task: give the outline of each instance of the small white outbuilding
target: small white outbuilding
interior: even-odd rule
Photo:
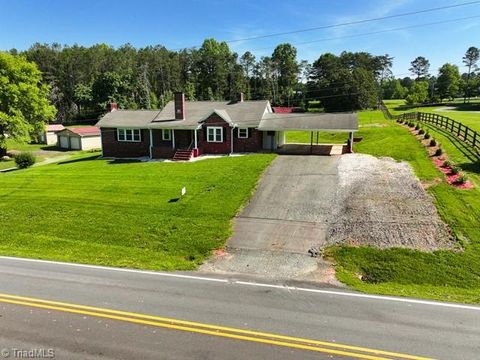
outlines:
[[[39,143],[45,144],[48,145],[56,145],[57,143],[57,133],[64,130],[66,128],[61,124],[48,124],[47,126],[46,124],[44,131],[39,134],[38,139]]]
[[[64,130],[57,133],[58,141],[58,147],[62,149],[75,150],[82,150],[101,149],[101,136],[100,129],[92,126],[93,127],[67,128]]]

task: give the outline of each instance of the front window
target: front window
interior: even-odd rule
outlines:
[[[166,141],[170,141],[171,139],[171,130],[169,129],[162,129],[162,140]]]
[[[223,127],[207,127],[207,141],[210,142],[223,142]]]
[[[248,138],[248,128],[239,128],[238,131],[238,138]]]
[[[141,133],[140,129],[117,129],[117,137],[118,141],[125,142],[140,142],[141,140]]]

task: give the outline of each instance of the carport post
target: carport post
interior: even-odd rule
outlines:
[[[171,130],[172,134],[172,149],[175,149],[175,138],[174,129]]]
[[[352,132],[350,132],[349,136],[348,147],[348,151],[349,153],[353,153],[353,137],[354,133]]]
[[[319,133],[317,129],[316,134],[316,143],[318,146],[319,138]]]
[[[313,153],[313,131],[311,131],[311,140],[310,149],[310,153]]]

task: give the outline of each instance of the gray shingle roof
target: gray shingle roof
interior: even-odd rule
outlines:
[[[132,128],[173,129],[195,129],[214,112],[232,125],[240,127],[254,127],[260,130],[311,130],[358,131],[358,118],[356,113],[338,113],[334,114],[314,113],[291,113],[287,114],[273,113],[268,100],[260,101],[229,102],[223,101],[186,101],[185,120],[175,120],[174,101],[169,102],[162,111],[154,110],[118,110],[105,114],[95,126],[108,128],[127,127]]]
[[[246,126],[257,127],[259,124],[265,112],[269,111],[269,101],[264,100],[260,101],[229,102],[223,101],[187,101],[185,112],[186,120],[175,120],[174,106],[174,102],[169,102],[153,121],[150,127],[153,128],[194,128],[198,126],[199,122],[203,121],[214,112],[217,112],[221,117],[228,116],[233,124],[240,126]]]
[[[159,110],[115,110],[104,115],[96,125],[97,127],[104,128],[129,127],[132,128],[147,128],[148,126],[159,113]]]
[[[344,131],[358,131],[358,117],[356,113],[314,113],[282,114],[268,113],[263,118],[258,128],[260,130],[280,131],[285,130],[321,130]]]

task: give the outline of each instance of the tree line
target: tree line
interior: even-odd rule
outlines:
[[[408,104],[434,103],[441,102],[445,100],[452,100],[459,97],[463,97],[465,103],[469,101],[471,97],[475,97],[480,95],[480,73],[477,65],[480,58],[480,50],[473,46],[468,48],[462,59],[467,71],[460,74],[459,66],[453,64],[447,63],[440,67],[436,76],[430,74],[430,64],[429,60],[422,56],[415,58],[411,63],[410,71],[414,78],[408,77],[401,78],[389,77],[381,83],[382,92],[383,99],[406,99]]]
[[[287,43],[277,45],[270,56],[264,56],[258,59],[249,50],[241,55],[233,52],[225,42],[219,42],[214,39],[206,39],[200,47],[175,51],[169,50],[160,45],[136,48],[129,44],[115,48],[105,44],[99,44],[88,47],[77,45],[70,46],[57,44],[35,44],[25,51],[10,50],[10,54],[23,57],[36,64],[43,75],[41,82],[50,88],[48,99],[57,108],[57,121],[96,117],[103,112],[108,102],[117,102],[120,108],[139,109],[160,109],[172,99],[174,91],[184,91],[188,100],[235,100],[242,91],[248,100],[269,99],[274,105],[307,107],[310,100],[317,100],[318,106],[328,111],[351,111],[375,106],[378,94],[378,84],[389,74],[393,59],[387,55],[376,56],[365,52],[344,52],[339,55],[324,54],[311,64],[297,59],[297,48]]]

